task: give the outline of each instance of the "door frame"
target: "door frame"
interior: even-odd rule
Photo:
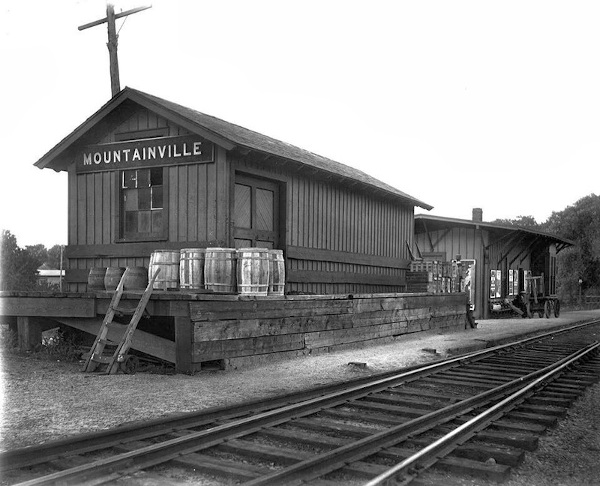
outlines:
[[[277,186],[279,195],[277,203],[276,215],[278,226],[278,243],[272,248],[284,250],[284,254],[287,247],[287,239],[288,229],[286,224],[287,204],[287,179],[277,174],[273,174],[266,171],[234,167],[231,173],[230,208],[229,225],[230,229],[229,234],[229,246],[235,248],[235,223],[234,219],[235,205],[235,185],[239,175],[240,178],[247,178],[266,181]]]

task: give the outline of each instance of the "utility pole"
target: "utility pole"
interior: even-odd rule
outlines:
[[[107,23],[108,25],[108,41],[107,46],[109,51],[110,65],[111,89],[112,95],[113,97],[120,92],[120,85],[118,59],[117,53],[118,41],[118,37],[115,25],[115,20],[150,8],[151,6],[140,7],[116,14],[114,12],[114,7],[112,3],[107,2],[107,17],[78,27],[80,31],[100,24]]]

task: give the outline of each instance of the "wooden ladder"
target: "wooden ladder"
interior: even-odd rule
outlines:
[[[106,365],[105,374],[116,374],[120,366],[127,373],[135,372],[136,362],[132,357],[127,355],[130,348],[133,335],[142,316],[152,293],[154,283],[160,271],[159,267],[150,280],[134,312],[128,325],[119,342],[110,341],[107,337],[110,325],[113,321],[116,312],[129,313],[118,307],[123,293],[124,280],[127,274],[128,268],[124,273],[114,293],[94,343],[91,348],[82,370],[86,372],[93,372],[101,365]],[[112,355],[103,355],[106,345],[117,346]]]

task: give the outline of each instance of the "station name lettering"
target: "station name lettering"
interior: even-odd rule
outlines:
[[[83,165],[88,166],[104,164],[123,163],[140,161],[141,162],[146,161],[168,159],[176,159],[182,157],[193,157],[202,156],[201,141],[195,141],[193,142],[184,142],[132,148],[114,148],[110,150],[101,150],[86,152],[83,153]]]

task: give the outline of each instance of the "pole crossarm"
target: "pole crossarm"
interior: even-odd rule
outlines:
[[[107,16],[103,19],[98,20],[78,27],[79,31],[105,23],[108,23],[108,41],[107,45],[109,52],[111,87],[112,97],[116,96],[120,91],[120,82],[117,49],[118,51],[118,37],[115,25],[115,20],[150,8],[151,6],[138,7],[118,14],[114,14],[114,7],[111,2],[107,2]]]
[[[151,8],[151,6],[143,6],[119,13],[114,15],[115,20],[124,17],[141,11],[146,10]],[[106,18],[94,21],[90,23],[79,26],[78,29],[80,31],[108,22],[108,16]]]

